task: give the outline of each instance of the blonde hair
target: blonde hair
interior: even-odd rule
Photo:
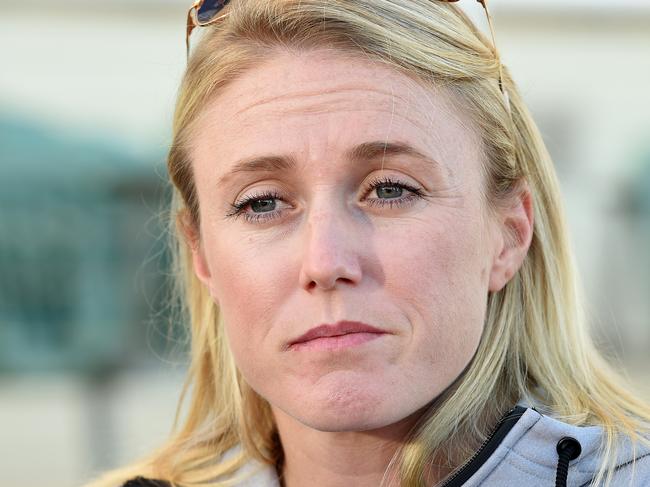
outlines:
[[[588,334],[553,163],[506,67],[503,71],[503,83],[510,96],[510,115],[498,86],[498,52],[457,6],[432,0],[232,0],[226,17],[205,30],[205,37],[191,56],[178,98],[174,124],[174,139],[168,158],[169,174],[175,186],[172,213],[179,289],[187,320],[191,325],[191,364],[178,408],[173,434],[161,448],[134,465],[106,474],[91,487],[116,486],[136,475],[163,479],[180,486],[232,485],[225,479],[252,458],[275,466],[283,457],[269,404],[247,385],[239,373],[228,346],[217,307],[192,270],[190,250],[178,227],[197,225],[199,212],[187,147],[201,108],[227,85],[278,49],[297,50],[326,48],[380,62],[418,80],[445,88],[470,116],[480,133],[484,151],[487,200],[495,206],[516,192],[522,179],[527,182],[533,197],[535,228],[529,252],[521,268],[501,291],[489,295],[483,336],[476,354],[454,385],[433,403],[403,447],[395,455],[390,465],[397,466],[399,486],[422,486],[425,469],[437,451],[449,451],[444,461],[453,467],[459,466],[482,440],[502,413],[521,398],[530,398],[558,418],[574,425],[599,425],[603,427],[602,464],[592,485],[610,481],[616,457],[616,438],[619,433],[637,440],[637,432],[649,430],[650,408],[620,385],[623,381],[599,354]],[[242,449],[227,459],[221,455],[238,444]],[[186,415],[180,414],[187,399],[189,403]]]

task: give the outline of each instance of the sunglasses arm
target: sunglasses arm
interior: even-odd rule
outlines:
[[[190,36],[192,32],[196,26],[192,12],[193,14],[194,6],[188,12],[186,28],[186,54],[189,59],[189,53],[190,49],[189,42]]]

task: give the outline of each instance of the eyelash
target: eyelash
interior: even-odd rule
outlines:
[[[398,207],[402,207],[418,199],[425,197],[421,190],[409,184],[394,180],[389,177],[381,177],[370,182],[365,191],[366,196],[374,190],[385,186],[405,189],[411,194],[398,198],[390,198],[386,199],[378,198],[367,200],[370,205],[376,207],[387,207],[391,208]],[[255,214],[245,212],[246,207],[255,202],[261,200],[270,200],[277,199],[281,200],[282,196],[277,191],[269,191],[258,194],[253,194],[236,203],[230,205],[232,211],[225,216],[229,218],[236,218],[243,216],[246,221],[252,223],[262,223],[267,222],[279,217],[280,210]]]

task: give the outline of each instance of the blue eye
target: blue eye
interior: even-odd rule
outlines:
[[[387,177],[373,180],[369,184],[366,195],[374,191],[377,193],[378,198],[366,198],[366,202],[372,206],[381,207],[397,207],[406,206],[413,203],[413,201],[424,197],[421,190],[409,184],[397,181]],[[408,193],[404,196],[404,190]]]
[[[281,195],[276,192],[268,192],[266,193],[258,194],[247,196],[242,200],[231,205],[231,212],[225,216],[236,218],[240,216],[244,216],[245,220],[249,222],[256,223],[272,220],[278,216],[279,211],[276,211],[277,201],[282,199]],[[250,205],[251,212],[245,211]]]
[[[381,198],[396,198],[402,196],[404,188],[400,185],[391,185],[383,184],[376,187],[377,195]]]
[[[277,204],[274,198],[270,198],[268,199],[262,199],[254,200],[250,203],[252,211],[256,213],[261,213],[270,211],[275,210]]]
[[[390,208],[408,206],[418,199],[425,198],[421,190],[409,184],[393,180],[388,177],[372,180],[368,185],[364,192],[365,201],[372,207],[386,207]],[[231,212],[225,216],[236,218],[243,216],[248,223],[263,223],[282,217],[283,209],[278,209],[278,201],[285,201],[279,193],[273,191],[264,193],[250,195],[231,205]],[[377,195],[377,199],[368,197],[374,190]]]

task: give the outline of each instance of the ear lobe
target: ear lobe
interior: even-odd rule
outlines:
[[[534,225],[534,212],[532,195],[526,181],[522,179],[518,184],[519,188],[516,194],[512,199],[512,205],[499,209],[501,227],[503,236],[500,248],[494,258],[489,280],[489,290],[494,293],[500,290],[512,279],[523,263],[532,241]]]
[[[196,225],[192,220],[187,209],[183,208],[178,214],[176,223],[187,245],[191,251],[192,255],[193,270],[198,279],[210,290],[210,281],[211,275],[200,240],[200,233]]]

